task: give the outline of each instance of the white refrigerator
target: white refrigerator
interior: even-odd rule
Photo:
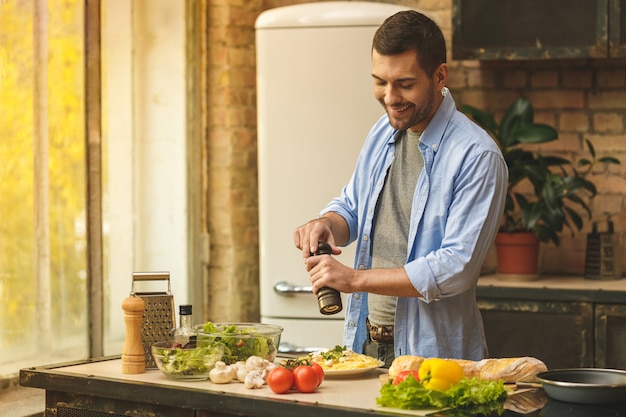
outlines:
[[[311,293],[309,277],[304,267],[300,251],[294,247],[293,234],[296,227],[317,216],[319,211],[334,197],[349,180],[362,144],[370,127],[385,112],[373,96],[373,80],[371,76],[371,45],[373,34],[385,18],[408,7],[371,2],[334,1],[288,6],[264,11],[256,21],[258,140],[261,322],[282,325],[281,351],[294,353],[342,345],[344,311],[334,315],[323,315],[319,312],[316,296]],[[352,244],[339,257],[342,263],[353,267],[354,251]]]

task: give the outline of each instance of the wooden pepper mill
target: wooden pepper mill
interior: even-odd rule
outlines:
[[[122,308],[124,311],[124,319],[126,328],[125,341],[122,353],[122,374],[137,374],[145,372],[146,360],[142,339],[141,327],[143,322],[143,317],[145,306],[144,300],[141,297],[131,296],[124,299],[122,303]]]

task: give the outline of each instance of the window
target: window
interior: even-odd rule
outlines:
[[[185,44],[185,3],[166,0],[101,0],[102,191],[103,327],[96,330],[99,337],[89,339],[88,251],[86,235],[86,201],[85,114],[91,110],[85,105],[85,76],[84,25],[86,0],[1,0],[0,5],[0,191],[4,205],[0,204],[0,337],[0,377],[16,373],[22,367],[90,357],[93,340],[103,339],[101,350],[104,355],[120,354],[125,331],[121,301],[129,294],[132,271],[170,270],[176,305],[192,301],[187,291],[187,206]]]

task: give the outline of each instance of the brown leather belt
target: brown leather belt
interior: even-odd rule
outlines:
[[[394,326],[392,325],[377,326],[370,323],[369,319],[366,319],[366,323],[369,335],[372,340],[377,342],[390,343],[394,343]]]

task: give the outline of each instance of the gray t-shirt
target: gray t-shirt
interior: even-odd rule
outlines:
[[[405,265],[407,257],[407,245],[413,197],[415,192],[417,181],[424,165],[424,161],[418,146],[421,133],[407,131],[397,140],[394,160],[385,179],[385,183],[377,204],[375,223],[372,238],[372,268],[393,268]],[[396,297],[374,294],[368,294],[369,319],[372,324],[379,325],[390,325],[394,324]]]

